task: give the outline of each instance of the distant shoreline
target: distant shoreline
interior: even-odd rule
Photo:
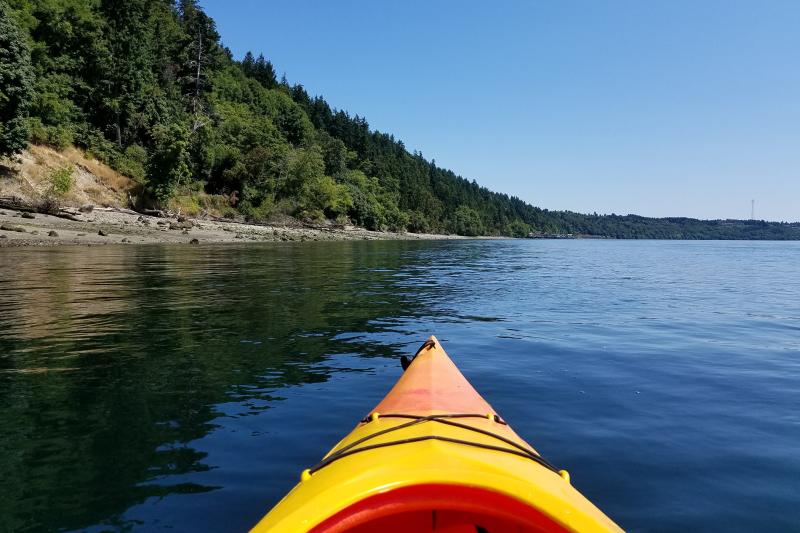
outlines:
[[[466,240],[472,239],[491,240],[508,240],[508,237],[486,236],[470,237],[454,235],[372,231],[353,226],[309,225],[287,218],[286,223],[254,224],[205,218],[167,217],[148,216],[125,209],[109,207],[99,207],[84,213],[75,211],[74,220],[41,213],[31,213],[6,208],[0,209],[0,248],[152,244],[184,245],[211,244],[235,244],[277,242],[350,241],[399,241]],[[527,238],[531,240],[641,240],[579,234],[561,235],[539,234]],[[761,241],[766,239],[707,239],[714,240]],[[692,241],[705,239],[640,239],[645,240],[681,240]]]
[[[28,214],[10,209],[0,209],[0,248],[71,245],[140,244],[185,244],[276,242],[379,240],[443,240],[468,239],[463,236],[372,231],[351,226],[346,227],[295,225],[262,225],[194,218],[149,216],[113,208],[95,208],[90,212],[77,215],[71,220],[41,213]]]

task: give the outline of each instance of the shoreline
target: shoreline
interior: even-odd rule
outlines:
[[[340,241],[351,240],[454,240],[468,238],[455,235],[422,234],[373,231],[351,226],[337,227],[274,224],[266,225],[183,217],[160,217],[144,215],[128,210],[113,208],[94,208],[91,212],[75,214],[74,220],[38,213],[26,213],[5,208],[0,210],[0,248],[56,246],[87,246],[117,244],[200,244],[270,242]]]

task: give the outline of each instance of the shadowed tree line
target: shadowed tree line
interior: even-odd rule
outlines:
[[[224,45],[212,19],[192,0],[0,0],[0,155],[16,154],[30,142],[64,148],[74,144],[142,184],[149,203],[177,206],[189,213],[211,208],[257,220],[280,214],[353,223],[371,229],[475,235],[581,234],[619,238],[800,238],[800,226],[777,223],[584,215],[540,209],[512,196],[493,192],[407,150],[401,140],[371,129],[365,118],[332,108],[322,97],[309,95],[301,85],[278,79],[272,63],[262,55],[248,54],[239,62]]]

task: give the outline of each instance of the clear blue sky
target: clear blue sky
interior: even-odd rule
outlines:
[[[322,94],[331,105],[366,117],[373,128],[388,132],[441,165],[494,190],[510,193],[541,207],[588,212],[710,218],[750,218],[750,199],[755,199],[756,218],[800,221],[800,1],[675,0],[663,1],[587,1],[357,0],[325,1],[201,0],[201,4],[216,21],[225,43],[238,59],[248,50],[263,52],[292,83],[301,82],[311,94]]]

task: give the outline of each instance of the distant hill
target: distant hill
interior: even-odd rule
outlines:
[[[769,222],[760,220],[701,220],[681,217],[651,218],[634,215],[588,215],[562,211],[545,213],[555,220],[554,224],[564,232],[575,234],[625,239],[719,239],[742,240],[800,240],[800,223]]]
[[[799,239],[799,225],[748,221],[701,221],[689,219],[652,219],[635,216],[599,216],[543,210],[512,196],[493,192],[409,151],[390,134],[373,131],[365,118],[332,108],[323,98],[309,95],[301,85],[277,79],[270,60],[249,53],[239,61],[223,45],[214,23],[193,0],[95,0],[0,0],[0,73],[6,84],[0,96],[0,156],[21,151],[30,142],[65,149],[74,145],[138,183],[145,192],[143,201],[153,204],[191,205],[200,194],[229,199],[234,214],[255,220],[286,213],[300,218],[346,220],[370,229],[486,235],[573,234],[621,238]]]

